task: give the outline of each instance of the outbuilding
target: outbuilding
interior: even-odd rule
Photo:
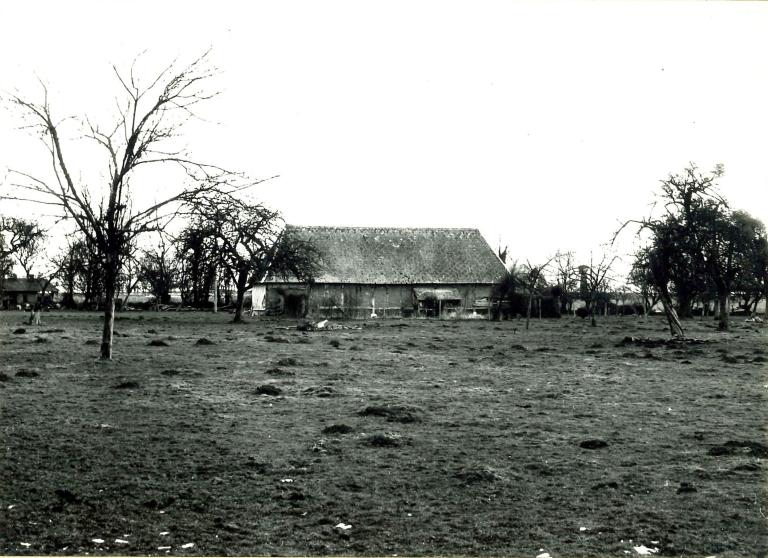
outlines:
[[[312,243],[321,255],[321,271],[312,283],[301,282],[296,279],[269,278],[254,299],[260,298],[267,313],[296,317],[356,318],[421,316],[426,317],[475,317],[487,315],[493,286],[505,272],[505,267],[476,228],[393,228],[289,226],[286,232]]]
[[[2,309],[15,309],[19,307],[23,308],[27,305],[36,303],[39,299],[42,303],[47,296],[52,296],[57,290],[52,286],[48,280],[41,278],[4,278],[2,281]]]

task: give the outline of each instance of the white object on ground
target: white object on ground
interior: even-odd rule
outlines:
[[[186,549],[194,547],[194,543],[188,543],[181,545],[182,550],[183,549]]]
[[[23,542],[18,543],[22,546],[26,547],[30,547],[31,545],[31,543]]]
[[[161,536],[165,536],[169,534],[169,532],[167,531],[165,531],[158,534]]]
[[[352,528],[353,527],[349,524],[346,524],[342,522],[338,523],[340,524],[335,525],[335,528],[338,528],[342,530],[347,530]]]
[[[162,546],[158,547],[158,550],[169,550],[173,547],[169,546]]]
[[[129,544],[129,542],[123,539],[116,538],[114,542],[116,544]]]
[[[105,541],[103,539],[97,538],[95,538],[90,541],[93,542],[97,544],[103,544]]]
[[[638,546],[634,546],[633,548],[637,554],[642,555],[650,555],[655,553],[658,552],[658,548],[649,548],[644,545],[640,545]]]
[[[536,558],[551,558],[551,556],[547,551],[536,556]]]
[[[293,481],[293,479],[289,478],[284,478],[286,479],[281,479],[280,483],[292,483]]]
[[[586,529],[588,528],[583,526],[578,529],[582,532],[588,530]]]

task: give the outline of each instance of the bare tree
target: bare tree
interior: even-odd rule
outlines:
[[[319,265],[319,254],[311,243],[286,232],[279,213],[260,204],[248,203],[229,194],[215,193],[200,197],[191,207],[192,216],[204,224],[205,229],[213,232],[221,264],[235,286],[236,294],[234,323],[242,323],[244,296],[246,291],[264,280],[269,275],[296,276],[300,280],[310,282]]]
[[[214,74],[204,55],[179,71],[174,62],[144,84],[134,74],[134,66],[126,76],[113,68],[122,90],[123,100],[118,102],[118,115],[108,127],[95,126],[86,116],[80,123],[83,134],[79,137],[100,146],[105,157],[106,180],[97,184],[81,184],[75,177],[81,174],[71,167],[66,152],[67,146],[65,128],[72,119],[58,120],[49,103],[47,87],[43,86],[43,102],[34,102],[15,93],[9,98],[28,120],[28,127],[38,133],[48,152],[52,169],[51,178],[17,170],[12,171],[15,199],[26,200],[52,207],[62,219],[72,219],[77,227],[103,256],[101,263],[104,298],[104,322],[100,354],[102,359],[110,359],[112,354],[115,299],[125,246],[139,235],[164,228],[182,203],[191,201],[201,194],[215,189],[228,188],[242,178],[219,167],[197,161],[175,143],[185,122],[194,116],[194,106],[216,95],[205,91],[205,87]],[[182,178],[175,190],[162,193],[161,199],[138,205],[138,196],[131,196],[135,184],[148,175],[136,171],[140,169],[171,166],[181,172]]]
[[[596,327],[596,323],[595,312],[599,295],[604,294],[608,288],[608,284],[610,279],[608,275],[618,256],[612,256],[608,254],[603,254],[598,261],[590,254],[590,265],[583,265],[578,268],[581,274],[583,292],[582,296],[585,300],[590,317],[591,322],[591,326]]]
[[[158,244],[150,250],[145,250],[140,260],[140,278],[150,289],[155,299],[155,308],[159,309],[159,304],[169,304],[171,299],[170,293],[177,281],[178,271],[177,267],[178,259],[173,257],[171,244],[167,242],[161,233]]]
[[[520,276],[523,286],[528,294],[528,298],[526,316],[526,324],[525,329],[528,331],[532,309],[532,304],[534,296],[540,296],[542,288],[546,285],[543,275],[544,271],[554,258],[554,256],[549,258],[546,262],[540,265],[532,265],[529,260]]]
[[[575,265],[572,252],[561,252],[557,251],[553,261],[555,266],[554,273],[555,284],[559,286],[559,305],[560,313],[569,313],[574,294],[578,287],[578,272]]]

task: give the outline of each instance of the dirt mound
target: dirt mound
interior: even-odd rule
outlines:
[[[278,336],[266,335],[265,334],[264,339],[266,342],[277,343],[290,343],[290,341],[286,338]]]
[[[18,377],[25,377],[30,378],[39,377],[40,373],[34,370],[22,369],[16,373],[17,378]]]
[[[366,438],[365,441],[366,444],[375,447],[399,447],[401,443],[400,437],[392,434],[382,434],[374,434]]]
[[[338,395],[336,391],[333,387],[329,386],[316,386],[305,389],[301,393],[306,396],[310,396],[322,398],[332,397]]]
[[[499,482],[505,480],[503,476],[493,469],[489,467],[481,466],[475,467],[462,469],[453,475],[454,477],[459,479],[466,484],[473,484]]]
[[[21,327],[20,327],[13,330],[13,334],[22,334],[26,333],[26,329]]]
[[[422,419],[422,412],[419,408],[408,406],[393,405],[391,406],[368,406],[356,413],[361,416],[371,416],[384,417],[389,422],[409,423],[420,422]]]
[[[265,384],[257,387],[255,391],[256,395],[276,396],[281,394],[283,390],[273,385],[269,384]]]
[[[4,373],[0,373],[0,382],[6,382],[11,380],[11,377]]]
[[[160,339],[154,339],[148,343],[148,346],[150,346],[169,347],[170,345],[166,340]]]
[[[279,366],[298,366],[298,360],[292,357],[288,357],[278,360],[276,364]]]
[[[738,454],[746,454],[762,458],[768,457],[768,446],[759,442],[741,441],[728,441],[721,445],[710,448],[707,453],[711,456],[728,456]]]
[[[114,389],[136,389],[140,387],[139,383],[135,381],[129,380],[130,381],[125,381],[120,383],[113,386],[111,387]]]
[[[266,370],[265,374],[276,376],[295,376],[294,372],[282,369],[278,367],[273,367]]]
[[[334,424],[323,429],[322,432],[324,434],[347,434],[353,432],[354,428],[348,425],[344,424]]]
[[[85,343],[87,345],[99,345],[100,343],[100,341],[95,339],[88,339],[90,340],[86,340]]]
[[[215,342],[209,339],[205,338],[201,338],[196,341],[195,345],[213,345],[216,343]]]
[[[582,441],[579,445],[581,448],[588,449],[599,449],[607,447],[609,445],[606,441],[598,439],[590,439]]]

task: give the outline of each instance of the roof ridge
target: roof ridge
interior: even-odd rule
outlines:
[[[355,226],[333,225],[306,225],[286,224],[286,227],[305,229],[344,230],[432,230],[479,231],[478,227],[409,227],[387,226]]]

